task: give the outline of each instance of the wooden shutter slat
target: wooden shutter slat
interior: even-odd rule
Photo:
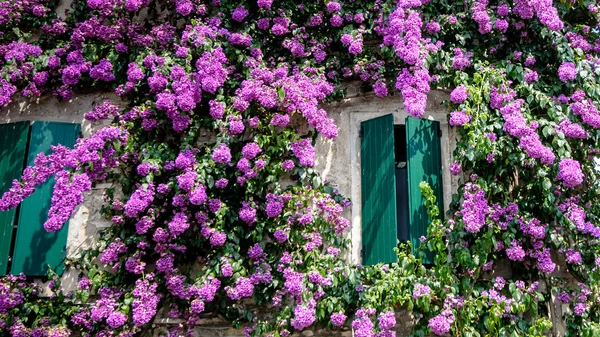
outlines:
[[[52,233],[46,232],[42,225],[46,220],[51,201],[54,179],[54,177],[39,186],[31,196],[24,200],[20,207],[18,228],[11,273],[18,274],[22,272],[29,276],[46,276],[48,265],[60,275],[63,271],[66,243],[68,231],[68,223],[59,231]],[[32,165],[37,154],[42,152],[48,155],[51,151],[50,146],[59,144],[73,148],[80,131],[80,125],[76,124],[52,122],[33,122],[27,156],[27,164]]]
[[[389,114],[381,117],[361,122],[361,173],[362,217],[362,240],[363,244],[362,265],[373,265],[379,263],[391,263],[397,261],[397,257],[393,249],[396,245],[397,241],[395,174],[393,115]]]
[[[0,125],[0,196],[10,189],[14,179],[19,179],[25,166],[25,160],[30,123],[28,122],[17,122],[19,123],[4,124]],[[17,209],[12,209],[4,212],[0,212],[0,276],[6,274],[8,261],[12,244],[13,232],[17,213]]]
[[[419,185],[421,181],[427,181],[435,193],[439,209],[443,210],[442,168],[441,161],[440,122],[409,117],[406,120],[407,152],[408,180],[409,202],[410,232],[410,240],[414,249],[418,248],[420,244],[419,237],[427,235],[427,228],[430,222],[424,203],[424,199],[420,192]],[[433,263],[433,256],[429,251],[424,259],[426,263]]]

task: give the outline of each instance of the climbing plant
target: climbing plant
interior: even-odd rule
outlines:
[[[135,336],[151,330],[156,317],[180,318],[168,336],[191,335],[203,312],[220,315],[253,336],[282,336],[313,327],[352,328],[356,336],[394,336],[397,309],[411,312],[414,336],[545,336],[551,326],[547,310],[557,301],[568,305],[567,336],[600,336],[600,304],[598,171],[600,44],[597,3],[590,0],[516,0],[512,1],[380,0],[373,1],[75,0],[66,8],[53,0],[13,0],[0,2],[0,109],[17,99],[51,94],[64,101],[89,88],[114,91],[121,99],[104,102],[85,114],[87,121],[111,123],[70,148],[57,145],[49,155],[41,154],[0,199],[0,212],[16,207],[43,182],[54,177],[56,183],[45,229],[53,233],[63,227],[94,185],[110,181],[102,213],[113,225],[100,233],[97,245],[67,264],[81,273],[76,292],[63,293],[58,275],[50,274],[49,296],[23,275],[0,278],[0,336]],[[321,179],[315,169],[314,138],[336,139],[337,127],[325,109],[327,102],[344,97],[347,81],[360,81],[363,91],[382,97],[397,95],[410,116],[422,117],[430,89],[452,90],[447,104],[449,123],[460,134],[450,171],[464,179],[443,222],[433,192],[426,184],[420,185],[431,222],[422,246],[435,252],[435,265],[426,267],[404,242],[397,247],[398,263],[372,266],[348,265],[345,258],[350,221],[341,215],[352,203]],[[502,264],[511,267],[513,278],[489,277]],[[572,278],[558,277],[557,269],[565,269]]]

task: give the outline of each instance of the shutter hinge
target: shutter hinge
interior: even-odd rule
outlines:
[[[437,135],[438,137],[442,137],[442,132],[441,127],[438,123],[437,130]]]
[[[364,135],[364,130],[362,124],[359,129],[359,136],[361,139]]]

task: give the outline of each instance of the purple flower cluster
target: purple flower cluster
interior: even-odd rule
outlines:
[[[569,119],[565,119],[558,125],[558,130],[563,133],[568,137],[582,139],[588,138],[588,133],[580,124],[571,122]]]
[[[429,286],[418,283],[417,283],[414,288],[413,293],[413,298],[417,299],[421,297],[426,296],[430,294],[431,290]]]
[[[294,309],[294,318],[292,318],[290,322],[292,326],[296,330],[300,331],[312,325],[316,320],[315,313],[316,303],[314,299],[310,299],[306,305],[297,305]]]
[[[372,337],[375,335],[374,330],[374,324],[369,316],[375,314],[375,310],[368,308],[370,309],[360,308],[356,313],[356,318],[352,321],[351,325],[354,330],[354,335],[357,337]]]
[[[488,2],[487,0],[478,0],[474,2],[472,8],[471,8],[473,20],[478,23],[478,31],[482,34],[486,34],[490,32],[493,28],[490,17],[489,17],[487,8]]]
[[[139,279],[138,278],[133,294],[134,299],[132,303],[132,320],[135,326],[142,326],[147,324],[155,317],[160,298],[156,293],[157,287],[158,285],[147,280]]]
[[[536,126],[532,125],[528,125],[521,111],[522,100],[516,100],[500,109],[505,122],[503,129],[511,135],[520,139],[520,146],[525,149],[528,155],[534,158],[539,158],[543,164],[548,165],[552,164],[555,160],[555,156],[551,149],[542,144],[539,135],[535,132]]]
[[[454,322],[455,318],[451,310],[445,309],[439,314],[428,321],[428,325],[431,332],[432,333],[439,336],[444,335],[450,332],[451,327]]]
[[[83,202],[83,193],[91,188],[91,182],[104,178],[107,170],[116,166],[120,163],[114,156],[116,152],[115,144],[123,145],[127,140],[127,133],[122,129],[115,127],[107,127],[99,130],[89,138],[79,140],[72,150],[60,145],[51,147],[52,153],[47,156],[42,153],[38,154],[34,161],[34,165],[25,169],[20,181],[14,179],[12,187],[0,198],[0,211],[4,211],[15,207],[35,191],[35,187],[48,180],[51,176],[61,172],[65,172],[79,165],[94,168],[84,173],[71,177],[71,173],[63,173],[59,174],[60,182],[55,185],[51,207],[52,213],[44,226],[49,230],[56,231],[61,228],[64,223],[75,212],[76,206]],[[77,179],[70,182],[71,178]]]
[[[252,295],[254,291],[254,286],[249,278],[241,277],[236,280],[236,284],[234,288],[230,287],[224,287],[228,297],[233,300],[239,300],[242,298],[253,296]]]
[[[330,320],[333,325],[337,327],[343,326],[347,318],[347,317],[344,313],[338,312],[340,313],[334,313],[330,316]]]
[[[558,75],[560,80],[564,82],[571,81],[575,80],[577,76],[578,73],[576,68],[574,64],[570,62],[564,62],[559,66],[558,71]]]
[[[511,243],[511,247],[506,249],[506,253],[508,258],[513,261],[523,261],[525,257],[525,252],[522,247],[516,240]]]
[[[414,117],[421,117],[425,111],[427,100],[427,94],[431,88],[429,83],[431,79],[427,69],[420,69],[412,73],[405,68],[398,75],[395,86],[402,94],[404,105],[408,114]]]
[[[462,110],[458,111],[454,111],[450,113],[450,119],[449,124],[453,126],[462,126],[470,122],[471,118],[471,116],[466,114],[465,110]]]
[[[314,166],[316,154],[314,148],[311,143],[309,139],[305,138],[305,139],[294,141],[291,145],[291,149],[294,155],[298,159],[300,164],[304,166],[310,167]]]
[[[470,54],[465,52],[461,49],[456,47],[453,51],[454,55],[452,66],[455,70],[463,70],[469,67],[471,64],[469,57]]]
[[[559,172],[557,176],[557,179],[561,180],[563,185],[568,188],[574,188],[578,186],[583,182],[584,176],[579,162],[575,160],[566,158],[560,161],[559,166]]]
[[[460,212],[466,231],[472,233],[476,233],[485,225],[487,213],[489,215],[490,209],[484,191],[474,184],[468,183],[465,186],[465,191],[463,195],[464,200]]]
[[[450,99],[452,103],[456,104],[460,104],[467,100],[468,96],[469,96],[468,92],[468,88],[465,86],[459,86],[452,91],[450,95]]]
[[[597,108],[591,99],[583,100],[583,97],[581,101],[576,101],[569,106],[575,115],[579,115],[583,121],[585,123],[594,128],[600,128],[600,115]],[[575,97],[575,93],[574,95],[571,97]]]

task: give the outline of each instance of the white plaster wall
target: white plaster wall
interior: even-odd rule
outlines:
[[[394,115],[394,124],[405,124],[407,114],[403,106],[401,98],[399,94],[382,99],[372,95],[359,95],[329,104],[323,107],[336,122],[339,130],[337,139],[331,140],[318,136],[316,147],[317,156],[316,169],[321,173],[323,178],[336,186],[342,195],[350,197],[353,204],[350,211],[346,211],[345,215],[351,220],[352,226],[349,234],[351,239],[351,247],[346,257],[350,263],[361,263],[362,234],[361,221],[361,171],[360,142],[359,131],[361,122],[391,113]],[[456,145],[456,131],[447,124],[447,110],[441,103],[448,98],[447,92],[437,91],[432,91],[428,96],[427,108],[423,118],[440,121],[442,132],[441,138],[443,174],[442,178],[444,211],[447,211],[452,199],[452,194],[457,191],[459,183],[458,178],[451,175],[448,168],[452,161],[452,153]]]

